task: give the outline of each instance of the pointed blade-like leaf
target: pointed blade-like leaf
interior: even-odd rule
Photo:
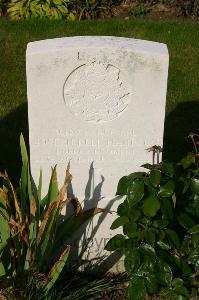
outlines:
[[[52,170],[52,172],[49,186],[46,205],[48,207],[51,202],[57,197],[59,191],[58,186],[57,178],[56,165]]]

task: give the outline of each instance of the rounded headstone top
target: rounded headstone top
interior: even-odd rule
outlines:
[[[160,55],[168,55],[168,50],[166,44],[155,42],[144,40],[128,38],[121,37],[107,36],[76,36],[72,37],[67,37],[50,39],[37,41],[28,43],[27,48],[27,55],[37,53],[48,51],[60,51],[66,48],[75,48],[80,47],[85,48],[89,47],[90,48],[123,48],[130,49],[136,51],[143,52],[156,53]]]

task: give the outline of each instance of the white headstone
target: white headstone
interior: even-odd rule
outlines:
[[[73,176],[72,187],[72,192],[80,201],[84,201],[86,208],[98,205],[103,208],[108,207],[115,212],[120,201],[115,196],[118,181],[123,176],[138,170],[142,164],[151,161],[151,155],[145,149],[153,145],[163,145],[163,134],[169,57],[166,45],[154,42],[124,38],[112,37],[88,37],[69,37],[28,43],[26,60],[27,64],[27,84],[29,119],[29,131],[31,166],[33,176],[37,183],[40,169],[43,171],[43,194],[47,191],[52,166],[57,165],[60,185],[62,183],[66,167],[67,161],[71,159],[71,171]],[[116,218],[116,214],[106,214],[108,215],[94,218],[92,226],[97,229],[89,250],[90,257],[98,257],[104,254],[103,248],[109,238],[117,233],[109,230],[112,221]]]

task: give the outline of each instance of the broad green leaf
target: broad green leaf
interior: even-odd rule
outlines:
[[[181,189],[182,190],[182,194],[185,194],[189,188],[190,186],[190,182],[191,184],[190,178],[187,178],[186,176],[186,178],[182,176],[180,176],[179,179],[179,187],[181,183],[183,186]]]
[[[6,272],[4,267],[0,259],[0,278],[4,276],[5,276]]]
[[[143,180],[139,179],[136,179],[132,182],[131,182],[128,188],[127,194],[127,198],[129,203],[129,206],[133,206],[137,204],[137,203],[141,201],[144,195],[144,184]]]
[[[61,5],[57,6],[57,7],[62,14],[65,15],[69,12],[68,11],[67,7],[63,5]]]
[[[128,299],[131,300],[143,300],[147,291],[145,286],[144,279],[138,276],[135,276],[135,275],[130,278],[128,290]]]
[[[62,5],[62,0],[53,0],[53,3],[56,5]]]
[[[197,249],[193,249],[195,250],[189,252],[189,259],[194,266],[195,264],[195,268],[196,270],[199,269],[199,249],[197,246]]]
[[[149,229],[147,230],[146,231],[145,236],[146,240],[149,244],[153,246],[155,244],[156,236],[154,229]]]
[[[129,211],[129,205],[127,200],[123,200],[125,201],[119,205],[117,209],[117,212],[119,216],[127,216]]]
[[[166,233],[167,235],[169,240],[173,245],[174,247],[179,248],[180,246],[180,242],[179,238],[177,234],[174,230],[168,229],[167,228]]]
[[[175,292],[178,296],[178,298],[175,298],[178,300],[185,299],[187,298],[182,297],[183,296],[187,297],[188,295],[188,291],[185,286],[181,285],[183,286],[176,286],[174,290],[175,290]],[[181,298],[180,297],[181,295]]]
[[[197,195],[199,195],[199,179],[193,178],[191,180],[191,184],[190,185],[191,189],[193,192],[194,193]]]
[[[173,192],[174,194],[175,184],[173,180],[169,180],[165,185],[161,185],[160,188],[159,195],[162,197],[168,197],[172,196]]]
[[[130,183],[136,179],[143,178],[143,176],[146,174],[143,172],[135,172],[127,176],[122,177],[119,181],[117,189],[116,195],[127,195],[127,190],[129,186]]]
[[[158,241],[157,244],[162,248],[160,249],[167,250],[171,249],[171,246],[161,241]]]
[[[151,217],[155,216],[158,211],[160,208],[160,203],[158,197],[154,194],[153,193],[149,194],[144,200],[143,205],[143,211],[146,216]]]
[[[164,219],[172,221],[174,218],[174,212],[173,205],[169,198],[162,198],[160,201],[161,211]],[[167,221],[164,222],[167,223]]]
[[[152,274],[153,276],[157,270],[157,263],[156,259],[153,258],[155,257],[150,257],[146,256],[142,259],[141,264],[141,265],[136,273],[136,275],[140,276],[141,277],[150,276]]]
[[[151,170],[154,169],[154,166],[148,163],[146,164],[141,165],[142,168],[143,166],[143,168]]]
[[[158,283],[158,279],[156,275],[155,274],[151,274],[152,273],[148,274],[148,275],[145,280],[145,284],[147,288],[148,293],[152,294],[156,294],[158,292],[159,288]]]
[[[134,222],[130,222],[126,224],[123,227],[123,233],[130,238],[135,238],[133,237],[137,236],[138,233],[137,228],[137,224]]]
[[[163,215],[163,219],[161,220],[157,220],[157,227],[159,227],[159,229],[163,229],[166,228],[169,223],[169,222]]]
[[[161,293],[164,297],[164,299],[168,299],[169,300],[173,299],[174,293],[172,288],[171,287],[167,287],[163,289],[162,289]]]
[[[172,286],[174,287],[178,286],[182,286],[184,282],[183,281],[181,278],[174,278],[172,282]]]
[[[138,268],[140,264],[140,254],[138,249],[134,247],[129,247],[131,248],[127,248],[124,250],[125,258],[124,262],[125,266],[125,269],[128,273],[130,275],[134,275],[135,271],[137,271]]]
[[[191,234],[198,234],[199,232],[199,224],[198,224],[194,226],[190,229],[187,231]]]
[[[120,234],[118,234],[116,235],[108,241],[108,242],[105,247],[105,250],[109,251],[113,251],[115,250],[124,248],[125,244],[125,240],[126,240],[124,236]]]
[[[74,13],[70,12],[67,18],[69,21],[75,21],[76,19],[76,15],[75,17]]]
[[[154,248],[150,245],[145,243],[146,244],[142,244],[140,247],[140,251],[143,255],[152,257],[153,259],[156,255],[156,253]],[[149,263],[147,260],[147,264]]]
[[[160,171],[156,169],[152,169],[150,173],[150,177],[149,178],[152,185],[156,187],[157,186],[160,184],[161,177],[161,173]]]
[[[133,172],[135,173],[130,173],[132,174],[128,175],[130,181],[131,180],[132,181],[136,179],[143,178],[147,175],[146,174],[145,172]]]
[[[129,223],[129,221],[128,217],[124,216],[120,216],[122,217],[117,218],[112,224],[110,228],[111,229],[113,230],[119,227],[128,223]]]
[[[127,190],[130,182],[129,179],[129,177],[127,176],[123,176],[125,177],[122,177],[119,181],[117,189],[116,195],[125,195],[127,194]]]
[[[192,275],[192,270],[191,266],[190,266],[186,263],[184,259],[181,259],[181,271],[184,277],[188,277]]]
[[[160,271],[158,280],[159,280],[161,284],[166,286],[170,286],[172,281],[172,271],[169,265],[163,261],[160,261]]]
[[[178,217],[177,219],[181,226],[188,230],[189,229],[195,225],[194,221],[186,214],[185,213],[181,213]]]
[[[175,169],[174,171],[174,164],[169,162],[162,162],[161,169],[162,173],[163,173],[168,176],[171,177],[173,177]]]
[[[193,153],[189,153],[186,157],[181,160],[180,163],[183,167],[185,169],[189,168],[192,164],[195,164],[195,155]]]

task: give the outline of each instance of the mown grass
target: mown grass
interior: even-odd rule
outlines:
[[[28,137],[27,101],[26,92],[25,56],[26,46],[28,42],[42,39],[78,35],[109,35],[143,39],[166,43],[168,47],[170,55],[170,61],[166,112],[164,142],[164,158],[175,160],[179,159],[187,151],[185,138],[190,131],[199,131],[199,78],[198,74],[199,56],[199,24],[191,21],[159,21],[139,20],[121,21],[123,20],[73,22],[41,20],[33,20],[27,21],[11,22],[5,19],[1,19],[0,22],[0,169],[5,168],[16,177],[19,164],[19,145],[18,141],[21,130]]]

